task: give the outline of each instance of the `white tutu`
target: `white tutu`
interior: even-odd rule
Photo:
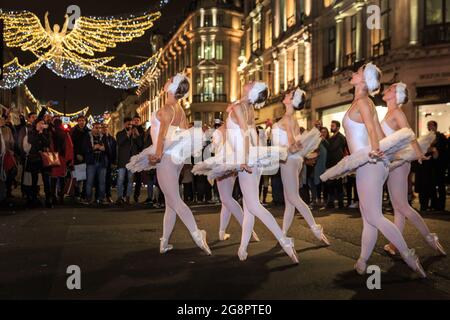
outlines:
[[[223,152],[202,162],[195,165],[192,171],[193,175],[207,175],[209,180],[212,180],[224,177],[241,170],[241,163],[236,162],[234,155],[230,150],[227,153]],[[250,147],[248,167],[259,168],[263,174],[268,174],[278,169],[280,161],[285,161],[288,155],[287,148],[281,147]]]
[[[411,145],[409,145],[398,152],[394,154],[389,167],[391,171],[403,165],[403,163],[416,161],[418,159],[416,153]],[[418,138],[418,142],[421,149],[424,154],[426,153],[433,142],[436,138],[436,134],[433,132],[431,132],[426,135]]]
[[[179,164],[185,163],[192,156],[196,157],[202,154],[204,136],[201,128],[192,128],[190,129],[181,131],[172,136],[169,142],[167,142],[164,148],[164,154],[170,155],[173,162]],[[156,145],[153,145],[148,148],[144,149],[141,153],[132,157],[126,167],[129,170],[133,173],[147,171],[156,168],[156,166],[152,166],[149,161],[149,156],[155,154],[156,150]]]
[[[368,146],[344,158],[335,166],[326,171],[320,178],[324,182],[341,178],[353,173],[357,169],[372,161],[369,155],[371,148]],[[394,154],[409,144],[415,139],[415,133],[410,129],[404,128],[396,132],[380,141],[380,150],[384,152],[386,160],[392,159]]]
[[[297,153],[295,154],[303,158],[307,157],[313,152],[318,149],[321,142],[321,135],[320,131],[316,128],[313,128],[313,129],[307,132],[306,132],[300,136],[299,140],[302,145],[302,149]]]

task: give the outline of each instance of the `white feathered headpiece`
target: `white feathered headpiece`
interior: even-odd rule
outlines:
[[[248,96],[250,103],[255,104],[259,97],[260,93],[268,89],[266,84],[263,82],[255,82],[253,86],[248,95]]]
[[[189,79],[184,75],[185,74],[179,73],[177,75],[173,77],[172,82],[169,86],[168,88],[168,92],[170,92],[175,95],[176,95],[177,91],[179,86],[182,81],[187,80],[189,83]],[[185,96],[182,99],[186,98],[188,96],[189,92],[187,92]]]
[[[364,77],[370,94],[376,93],[380,88],[380,80],[381,72],[379,68],[375,65],[373,63],[369,63],[365,65],[364,73]]]
[[[303,90],[299,88],[297,88],[294,93],[293,100],[293,104],[294,108],[298,108],[304,103],[304,99],[306,96],[306,92]]]
[[[405,83],[401,82],[396,84],[396,96],[397,104],[403,104],[406,102],[407,98],[407,86]]]

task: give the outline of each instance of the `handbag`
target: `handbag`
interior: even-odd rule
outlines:
[[[56,167],[61,165],[61,163],[58,152],[41,152],[41,156],[43,164],[43,167],[46,168]]]
[[[8,172],[17,167],[17,164],[15,158],[10,152],[6,152],[3,157],[3,168],[5,172]]]

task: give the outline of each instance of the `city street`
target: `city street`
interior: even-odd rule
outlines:
[[[300,264],[294,267],[269,232],[258,221],[256,230],[262,241],[250,245],[248,262],[240,262],[237,257],[240,229],[235,220],[230,224],[231,241],[218,242],[219,206],[193,207],[199,227],[206,229],[213,256],[208,258],[193,243],[185,227],[178,221],[171,242],[176,249],[166,255],[159,255],[159,238],[162,232],[163,210],[149,210],[144,207],[123,207],[87,208],[82,206],[75,208],[59,208],[51,210],[14,211],[1,211],[0,220],[0,299],[235,299],[450,299],[450,258],[437,257],[415,230],[408,225],[406,231],[406,239],[409,245],[416,249],[429,276],[427,280],[421,280],[399,259],[391,259],[383,253],[384,238],[380,237],[370,263],[381,267],[381,290],[368,290],[366,284],[367,277],[360,277],[352,269],[358,255],[362,223],[358,210],[337,211],[325,210],[315,213],[318,223],[322,224],[333,245],[325,249],[315,240],[300,217],[296,217],[290,235],[296,238],[296,248],[300,257]],[[450,250],[450,218],[448,214],[428,214],[425,218],[432,231],[438,233],[445,248]],[[75,264],[81,268],[81,290],[69,291],[66,285],[67,267]],[[281,224],[282,208],[270,208]]]

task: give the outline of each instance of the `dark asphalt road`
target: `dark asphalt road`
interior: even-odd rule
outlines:
[[[240,228],[233,220],[230,226],[231,241],[218,242],[219,207],[194,208],[199,227],[207,229],[213,256],[208,258],[194,245],[183,225],[178,221],[172,240],[175,250],[164,256],[159,254],[159,238],[162,232],[162,211],[151,211],[144,208],[89,208],[80,207],[15,212],[2,211],[0,222],[0,298],[7,299],[233,299],[450,299],[450,258],[436,257],[416,231],[408,225],[405,236],[408,244],[416,249],[429,275],[429,279],[421,280],[400,260],[387,257],[382,250],[385,240],[381,235],[370,263],[382,267],[382,289],[374,291],[367,290],[366,277],[359,277],[353,270],[354,261],[358,256],[362,223],[358,211],[315,211],[318,223],[322,224],[332,243],[330,248],[321,247],[311,234],[305,223],[298,215],[290,232],[296,239],[296,245],[300,258],[300,266],[293,266],[264,226],[258,223],[255,229],[263,241],[250,244],[248,262],[240,262],[237,257]],[[439,234],[443,245],[450,251],[450,214],[430,215],[425,217],[431,229]],[[66,268],[71,265],[78,265],[81,269],[82,290],[72,292],[66,288]],[[281,218],[282,208],[270,208],[277,218]]]

